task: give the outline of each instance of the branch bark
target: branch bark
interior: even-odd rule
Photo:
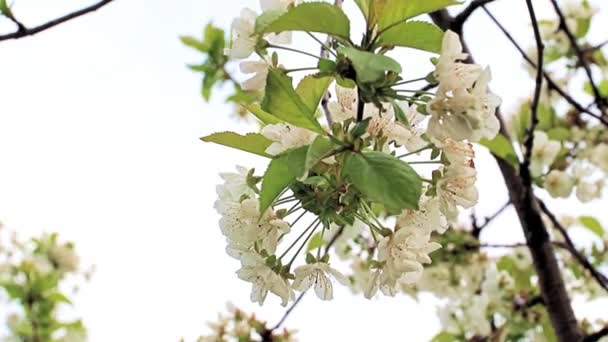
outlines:
[[[527,244],[531,253],[543,299],[545,304],[558,340],[564,342],[577,342],[582,340],[582,333],[578,326],[564,282],[562,278],[553,247],[546,227],[542,219],[538,205],[533,195],[531,188],[526,186],[514,168],[507,162],[500,158],[495,156],[497,162],[507,186],[511,200],[517,213],[519,220],[525,235]],[[450,29],[454,19],[444,10],[430,14],[434,23],[445,30]],[[501,122],[501,133],[509,137],[507,130],[499,110],[497,110],[497,115]],[[473,62],[473,58],[463,41],[463,46],[469,54],[469,60]]]
[[[55,19],[35,27],[28,28],[20,22],[13,18],[10,18],[18,27],[17,31],[8,34],[0,35],[0,41],[23,38],[29,36],[34,35],[58,25],[99,9],[104,6],[112,2],[114,0],[104,0],[84,8]]]
[[[571,105],[580,113],[584,113],[595,118],[596,119],[606,126],[608,126],[608,120],[605,118],[597,114],[592,112],[579,103],[558,85],[550,76],[546,71],[543,75],[547,83],[549,89],[555,91],[565,100]],[[482,5],[482,8],[489,17],[497,26],[501,30],[505,36],[518,51],[527,63],[534,68],[537,68],[537,64],[530,58],[510,33],[486,7]]]

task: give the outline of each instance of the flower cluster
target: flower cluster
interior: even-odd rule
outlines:
[[[239,341],[260,342],[265,341],[288,342],[296,341],[293,331],[285,329],[280,333],[276,333],[266,326],[266,322],[259,320],[255,315],[251,315],[237,308],[230,304],[227,305],[228,315],[219,315],[218,321],[207,323],[212,330],[212,334],[203,336],[197,339],[197,342],[228,342]]]
[[[245,167],[238,167],[236,173],[220,174],[224,182],[217,187],[218,198],[215,207],[220,216],[220,228],[227,241],[226,253],[240,261],[239,278],[252,284],[251,301],[263,304],[269,292],[278,296],[284,306],[295,298],[295,294],[313,288],[319,299],[332,300],[335,283],[348,286],[370,298],[379,291],[391,296],[423,279],[424,266],[432,263],[430,254],[442,247],[431,237],[445,233],[450,223],[456,222],[461,208],[470,208],[477,203],[476,173],[472,143],[495,137],[500,126],[495,111],[501,100],[487,88],[491,78],[489,69],[468,62],[458,36],[450,31],[438,35],[441,46],[419,47],[439,54],[426,80],[439,87],[435,93],[406,89],[402,85],[420,82],[424,79],[404,80],[399,62],[385,55],[383,44],[392,45],[384,35],[371,31],[360,47],[350,42],[348,26],[314,27],[314,20],[306,23],[303,18],[314,13],[334,16],[337,23],[348,20],[339,7],[321,3],[302,3],[278,1],[261,1],[262,14],[246,8],[232,23],[232,42],[225,52],[229,58],[239,60],[241,72],[254,75],[242,83],[242,90],[262,92],[261,101],[248,99],[241,104],[261,122],[261,131],[243,136],[229,132],[212,134],[202,140],[237,148],[272,159],[263,176]],[[307,31],[332,58],[320,57],[317,67],[288,69],[279,64],[280,55],[270,50],[288,50],[292,53],[313,54],[284,46],[291,43],[290,31]],[[352,266],[352,275],[347,277],[329,261],[333,253]],[[316,68],[316,73],[301,76],[296,87],[289,75]],[[323,42],[311,32],[327,33],[327,43]],[[437,35],[440,31],[430,25],[428,34]],[[323,113],[327,122],[321,123],[317,113]],[[255,54],[258,59],[247,59]]]
[[[70,303],[61,286],[67,278],[79,274],[79,258],[75,253],[73,243],[60,243],[56,234],[44,235],[26,242],[19,240],[14,232],[10,232],[0,227],[0,294],[5,291],[9,302],[1,304],[14,306],[14,310],[6,312],[6,317],[9,334],[1,341],[52,341],[61,342],[86,340],[86,331],[80,320],[69,322],[62,322],[57,319],[57,314],[61,306]],[[88,278],[89,274],[83,274]]]

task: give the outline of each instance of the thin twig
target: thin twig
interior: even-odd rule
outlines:
[[[474,214],[472,217],[473,221],[474,224],[473,227],[472,235],[477,238],[479,238],[481,231],[485,228],[505,210],[511,205],[511,203],[510,199],[493,214],[489,216],[486,216],[483,224],[479,225],[477,225]]]
[[[286,311],[282,317],[276,325],[269,330],[273,331],[277,329],[283,324],[290,314],[295,308],[303,298],[307,291],[303,291],[297,298],[294,302]]]
[[[331,129],[333,121],[329,108],[330,94],[327,90],[321,101],[321,105],[328,124]],[[320,54],[321,58],[328,58],[330,52],[327,48],[330,46],[331,38],[328,34],[325,44],[321,44],[321,50]],[[338,7],[342,6],[344,0],[334,0],[334,6]]]
[[[492,2],[496,0],[473,0],[464,10],[454,17],[452,24],[452,29],[454,32],[461,33],[463,28],[464,24],[469,18],[478,8],[482,7],[487,4]]]
[[[524,144],[525,148],[525,155],[522,163],[520,172],[524,183],[530,186],[532,181],[529,169],[534,140],[534,132],[538,123],[538,109],[542,87],[543,79],[544,50],[544,46],[540,32],[539,26],[534,9],[532,4],[532,0],[526,0],[526,2],[535,37],[537,53],[537,70],[535,82],[535,89],[533,99],[531,105],[531,118],[529,127]]]
[[[556,0],[550,0],[553,6],[555,11],[559,18],[559,27],[566,35],[574,52],[577,56],[579,60],[580,64],[583,68],[586,74],[592,89],[593,93],[595,97],[595,101],[599,108],[603,113],[605,115],[604,109],[606,102],[594,80],[592,72],[583,51],[579,45],[575,36],[572,32],[568,26],[566,19],[563,13]]]
[[[583,339],[583,342],[596,342],[603,338],[603,337],[608,336],[608,326],[605,326],[605,327],[598,331],[587,336]]]
[[[578,251],[567,231],[561,224],[554,214],[550,211],[544,202],[538,199],[537,201],[540,207],[543,212],[549,219],[553,225],[560,233],[563,236],[566,248],[572,255],[584,268],[588,270],[591,275],[598,283],[602,288],[608,291],[608,278],[597,270],[587,259],[582,253]]]
[[[547,72],[544,72],[544,77],[547,82],[548,88],[555,91],[565,100],[577,110],[578,112],[586,114],[593,117],[601,122],[606,126],[608,126],[608,120],[605,118],[597,114],[592,112],[579,103],[557,84],[550,76]],[[497,26],[505,36],[520,53],[526,62],[531,66],[536,69],[537,65],[527,54],[510,33],[486,7],[482,6],[482,8],[489,17]]]
[[[104,0],[97,3],[53,20],[41,25],[32,28],[28,28],[15,19],[9,18],[18,25],[18,30],[10,34],[0,35],[0,41],[12,39],[17,39],[36,34],[49,29],[53,27],[76,18],[91,12],[95,11],[100,8],[108,4],[114,0]]]

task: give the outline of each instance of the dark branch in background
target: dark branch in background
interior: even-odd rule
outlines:
[[[506,184],[512,202],[516,211],[530,251],[538,278],[538,282],[541,292],[543,301],[547,308],[551,322],[559,342],[578,342],[582,340],[583,335],[579,327],[570,302],[555,254],[553,244],[550,240],[548,232],[541,216],[539,207],[533,196],[525,194],[531,189],[525,185],[517,172],[509,162],[495,156],[497,162]],[[451,29],[453,19],[445,9],[430,14],[434,23],[444,30]],[[510,137],[498,108],[496,114],[501,122],[501,133],[510,140]],[[464,41],[462,41],[464,52],[470,53],[467,62],[475,62]]]
[[[482,7],[487,4],[492,2],[496,0],[473,0],[464,10],[454,17],[453,22],[451,26],[453,31],[460,34],[462,32],[464,24],[469,18],[478,8]]]
[[[531,118],[529,128],[524,142],[525,150],[524,158],[520,168],[520,173],[524,184],[528,187],[527,196],[532,196],[532,178],[529,169],[533,146],[534,138],[534,132],[538,123],[538,108],[542,89],[543,77],[544,53],[544,46],[540,32],[539,26],[534,9],[532,4],[532,0],[526,0],[526,2],[530,18],[533,29],[537,52],[537,69],[535,83],[535,88],[533,98],[531,105]]]
[[[606,99],[603,98],[599,89],[593,78],[592,72],[588,62],[585,57],[584,53],[578,44],[576,38],[568,26],[566,19],[563,13],[556,0],[550,0],[553,6],[555,11],[559,18],[559,27],[567,36],[572,48],[577,56],[579,60],[580,64],[583,68],[586,74],[593,91],[595,97],[595,101],[598,107],[603,113],[605,115],[604,109],[606,105]]]
[[[323,97],[321,103],[322,108],[327,121],[329,127],[331,128],[333,122],[329,108],[330,94],[328,90]],[[326,46],[331,47],[330,42],[331,44],[331,38],[329,34],[326,40],[326,44],[321,46],[321,50],[320,57],[322,58],[326,58],[329,56],[329,52],[326,48]],[[334,6],[341,7],[344,0],[334,0]]]
[[[584,107],[573,98],[565,91],[552,79],[548,73],[544,72],[544,77],[547,82],[548,88],[555,91],[579,112],[587,114],[602,122],[606,126],[608,126],[608,120]],[[519,52],[527,63],[534,68],[537,68],[536,63],[531,59],[508,31],[488,9],[483,6],[481,7],[485,12],[503,33],[506,37]]]
[[[587,336],[583,339],[583,342],[596,342],[603,338],[603,337],[608,336],[608,325],[600,330],[594,333]]]
[[[485,222],[480,225],[478,225],[475,217],[473,213],[472,215],[472,219],[473,227],[472,234],[475,238],[479,238],[481,231],[484,229],[505,210],[510,206],[511,202],[509,199],[505,204],[498,209],[495,213],[489,216],[486,216],[484,221]]]
[[[541,209],[545,215],[549,218],[553,225],[560,233],[563,237],[565,242],[565,247],[581,266],[587,270],[590,274],[598,283],[602,288],[608,291],[608,278],[597,270],[582,253],[578,251],[567,231],[560,223],[553,213],[551,212],[543,201],[537,200]]]
[[[0,41],[12,39],[17,39],[33,35],[49,29],[53,27],[99,9],[113,1],[114,0],[104,0],[97,3],[79,10],[50,21],[44,24],[30,28],[28,28],[13,17],[7,17],[16,24],[18,28],[15,32],[8,34],[0,35]]]

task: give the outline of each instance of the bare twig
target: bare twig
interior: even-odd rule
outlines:
[[[303,298],[307,291],[303,291],[297,298],[294,302],[286,311],[283,315],[282,317],[277,324],[270,329],[271,332],[277,329],[283,324],[290,314],[295,308]]]
[[[560,270],[555,253],[553,244],[550,240],[546,226],[540,214],[540,210],[531,193],[531,187],[525,185],[517,171],[510,164],[499,157],[495,156],[498,165],[505,181],[512,202],[516,211],[530,251],[538,279],[538,284],[553,327],[558,340],[562,342],[581,341],[583,335],[578,325]],[[445,9],[431,13],[431,17],[434,23],[445,30],[450,28],[453,19]],[[501,123],[500,133],[509,139],[509,135],[498,108],[496,114]],[[468,49],[466,43],[461,37],[464,52],[469,52],[468,62],[474,62],[474,58]]]
[[[36,34],[49,29],[53,27],[76,18],[91,12],[95,11],[100,8],[108,4],[114,0],[104,0],[97,3],[74,12],[68,14],[38,26],[30,28],[28,28],[14,18],[9,18],[18,26],[18,30],[12,33],[8,34],[0,35],[0,41],[12,39],[17,39]]]
[[[463,28],[464,24],[475,11],[479,8],[496,0],[473,0],[464,10],[454,17],[452,25],[452,30],[457,33],[462,33]]]
[[[479,238],[481,231],[485,228],[505,210],[511,205],[511,201],[509,199],[505,204],[498,209],[495,213],[489,216],[486,216],[484,221],[481,225],[477,225],[476,220],[474,220],[473,230],[472,231],[472,235],[477,238]]]
[[[555,216],[548,208],[544,202],[540,200],[537,200],[542,211],[549,219],[553,225],[560,233],[563,237],[565,242],[565,247],[581,266],[587,270],[590,274],[598,283],[602,288],[608,291],[608,278],[597,270],[582,253],[578,251],[567,231],[561,224]]]
[[[608,336],[608,326],[605,326],[605,327],[598,331],[587,336],[583,339],[583,342],[596,342],[603,338],[603,337]]]
[[[579,45],[575,36],[569,28],[565,17],[556,0],[550,0],[559,19],[559,27],[566,35],[574,52],[577,56],[581,65],[585,71],[595,97],[595,101],[601,111],[606,115],[604,111],[606,104],[606,99],[602,95],[596,83],[595,83],[591,69],[583,51]]]
[[[531,186],[532,178],[529,169],[534,140],[534,132],[538,123],[538,108],[542,89],[543,77],[544,51],[544,46],[540,32],[539,26],[534,9],[532,4],[532,0],[526,0],[528,10],[534,33],[537,52],[537,69],[535,83],[535,88],[533,98],[531,105],[531,118],[530,123],[524,144],[525,148],[525,152],[523,161],[521,164],[520,173],[524,182],[528,187]],[[533,190],[529,189],[530,193]]]
[[[547,72],[544,72],[544,77],[547,83],[549,89],[554,90],[580,113],[584,113],[595,118],[596,119],[606,126],[608,126],[608,120],[605,118],[597,114],[592,112],[579,103],[556,83]],[[486,7],[482,6],[482,8],[489,17],[503,33],[506,37],[519,52],[527,63],[534,68],[537,68],[537,64],[530,58],[510,33]]]

